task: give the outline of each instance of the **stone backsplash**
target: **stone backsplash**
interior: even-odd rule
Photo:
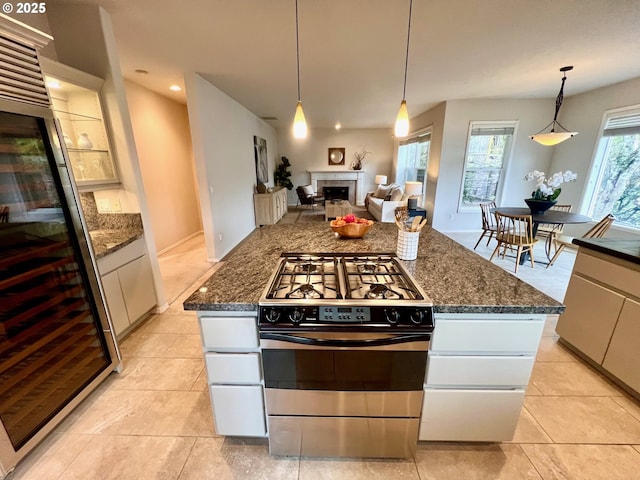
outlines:
[[[89,231],[102,230],[137,229],[143,230],[141,216],[139,213],[99,213],[93,192],[88,193],[80,193],[80,201]]]

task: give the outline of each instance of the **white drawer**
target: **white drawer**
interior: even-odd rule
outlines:
[[[535,360],[535,356],[466,356],[438,355],[429,352],[426,383],[431,386],[483,386],[490,387],[513,386],[520,386],[524,387],[528,384],[533,365]]]
[[[478,353],[482,352],[493,353],[536,353],[544,326],[544,319],[540,317],[529,319],[436,319],[430,350],[436,352],[459,352]]]
[[[220,386],[214,385],[210,387],[216,430],[219,435],[242,436],[255,436],[262,437],[266,435],[266,426],[262,386]]]
[[[224,384],[253,384],[260,383],[261,379],[260,357],[258,353],[205,353],[205,360],[208,379],[209,383]]]
[[[206,348],[258,348],[258,343],[257,321],[255,317],[217,317],[201,316],[200,322],[202,333],[203,343]]]
[[[524,397],[524,390],[493,390],[425,389],[421,422],[418,440],[443,441],[507,441],[512,439],[520,416],[521,407]]]

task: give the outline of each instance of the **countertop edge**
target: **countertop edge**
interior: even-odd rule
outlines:
[[[574,238],[571,242],[580,247],[592,250],[623,260],[640,265],[640,256],[629,253],[624,251],[619,248],[615,248],[616,244],[622,241],[625,242],[630,242],[634,240],[601,239],[595,240],[579,238]],[[636,242],[640,243],[640,240]]]
[[[480,305],[476,306],[472,305],[434,305],[434,313],[483,313],[516,314],[559,314],[563,313],[565,309],[564,305],[560,306],[490,306]],[[258,304],[235,304],[209,303],[205,304],[199,303],[184,303],[184,310],[208,312],[215,311],[236,311],[257,312],[258,308]]]

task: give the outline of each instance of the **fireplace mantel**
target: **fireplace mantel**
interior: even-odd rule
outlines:
[[[355,181],[355,191],[356,205],[363,207],[366,195],[364,180],[365,172],[361,170],[352,170],[350,171],[309,171],[311,179],[311,184],[314,192],[317,192],[317,182],[320,180],[328,181],[333,180],[346,181]]]

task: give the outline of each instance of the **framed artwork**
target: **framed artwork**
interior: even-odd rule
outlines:
[[[257,136],[254,136],[254,151],[256,172],[257,184],[262,183],[266,185],[268,182],[268,168],[267,145],[266,140]]]
[[[328,165],[345,165],[345,148],[328,148]]]

